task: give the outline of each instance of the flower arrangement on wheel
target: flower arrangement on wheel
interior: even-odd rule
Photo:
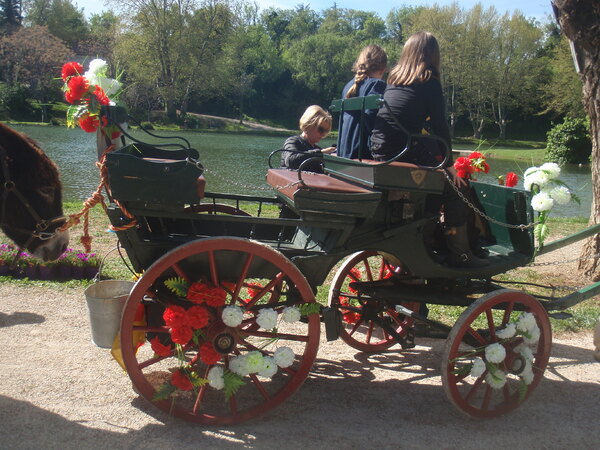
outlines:
[[[107,77],[108,65],[103,59],[95,59],[90,61],[87,72],[79,62],[67,62],[62,66],[61,76],[64,83],[63,88],[65,99],[70,105],[67,114],[67,126],[72,127],[78,126],[86,132],[95,132],[100,128],[111,139],[117,138],[120,134],[118,128],[109,125],[106,117],[102,116],[101,111],[103,106],[115,105],[122,88],[121,83],[116,79]]]
[[[164,280],[164,286],[181,300],[165,306],[162,318],[169,335],[156,335],[149,340],[155,359],[175,358],[178,366],[169,368],[170,376],[157,388],[153,401],[179,397],[186,392],[196,392],[206,384],[212,389],[224,391],[224,400],[229,400],[248,380],[271,379],[278,371],[287,370],[295,360],[294,350],[288,346],[278,346],[277,330],[283,324],[291,324],[301,321],[302,317],[319,312],[320,304],[311,303],[273,308],[266,304],[251,308],[253,301],[265,291],[262,285],[250,283],[244,290],[247,299],[240,299],[244,307],[226,303],[235,288],[234,284],[225,282],[220,287],[205,280],[189,283],[182,278],[177,277]],[[224,346],[217,349],[213,345],[215,333],[222,331],[223,325],[229,329],[250,330],[263,337],[261,342],[252,346],[247,353],[228,356],[224,365],[223,358],[231,349],[235,343],[226,339],[216,340]],[[199,366],[209,369],[203,374],[198,371]]]

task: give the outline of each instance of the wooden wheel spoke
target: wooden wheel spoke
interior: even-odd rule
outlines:
[[[348,334],[351,336],[357,331],[359,327],[363,324],[364,320],[361,315],[359,320],[356,323]]]
[[[280,272],[265,286],[246,304],[247,308],[251,308],[268,292],[277,284],[282,281],[285,277],[285,273]]]
[[[371,342],[372,334],[374,328],[374,324],[375,325],[373,321],[370,321],[369,324],[366,335],[366,337],[365,341],[368,343],[370,343]]]
[[[200,387],[200,388],[196,397],[196,399],[193,406],[192,411],[193,414],[197,415],[202,403],[202,401],[206,392],[208,386],[209,385],[205,384]],[[208,376],[208,373],[210,369],[210,366],[207,366],[204,372],[204,376],[205,380]]]
[[[214,286],[219,286],[219,279],[217,269],[215,256],[215,252],[211,250],[208,253],[209,264],[210,270],[211,280]]]
[[[485,391],[482,403],[482,409],[486,410],[490,409],[489,408],[492,392],[492,387],[486,384]]]
[[[248,330],[244,330],[244,335],[248,336],[257,337],[279,339],[283,339],[291,341],[304,342],[308,342],[308,335],[302,335],[287,333],[281,333],[277,332],[275,333],[268,331]]]
[[[170,355],[166,356],[158,357],[154,357],[142,362],[138,363],[138,368],[141,370],[146,368],[163,360],[173,356],[175,351],[173,350]]]
[[[367,276],[367,280],[370,281],[374,281],[374,280],[370,265],[367,258],[364,258],[362,261],[365,267],[365,272]]]
[[[471,327],[470,326],[467,330],[468,333],[474,338],[482,345],[487,345],[487,343],[485,339],[475,330]]]
[[[187,275],[179,265],[178,263],[174,263],[171,267],[177,275],[178,277],[183,278],[189,285],[190,281],[189,278]]]
[[[514,302],[509,302],[506,307],[504,313],[502,321],[502,326],[505,326],[509,322],[514,306]]]
[[[232,297],[231,302],[232,306],[236,304],[238,299],[239,293],[243,286],[251,263],[255,255],[248,253],[245,261],[242,270],[235,287],[234,291],[231,295]]]
[[[253,383],[253,384],[257,389],[265,400],[270,400],[270,396],[266,390],[263,383],[261,382],[255,374],[251,374],[249,375]]]
[[[494,320],[493,316],[492,311],[491,309],[486,309],[485,311],[489,332],[490,330],[491,337],[494,342],[496,340],[496,336]]]
[[[469,402],[481,386],[487,372],[487,371],[482,374],[473,384],[471,388],[465,397],[465,402]]]

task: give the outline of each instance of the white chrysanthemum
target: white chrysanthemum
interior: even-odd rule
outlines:
[[[533,361],[534,357],[534,355],[532,349],[527,345],[523,344],[519,344],[518,346],[514,348],[514,351],[519,353],[526,361]]]
[[[520,375],[521,379],[528,385],[532,383],[534,378],[534,374],[532,370],[531,369],[529,370],[523,371]]]
[[[506,381],[506,374],[500,370],[496,370],[492,372],[490,371],[486,376],[486,380],[489,385],[494,389],[501,389],[505,385]]]
[[[547,192],[540,192],[532,197],[531,204],[532,207],[535,211],[540,212],[549,211],[554,205],[554,201]]]
[[[257,373],[262,370],[264,365],[262,352],[257,351],[250,351],[246,356],[246,367],[249,373]]]
[[[531,330],[535,327],[537,327],[535,316],[532,313],[526,312],[521,315],[517,321],[516,326],[517,330],[525,332]]]
[[[477,378],[481,376],[485,371],[486,367],[485,363],[481,357],[477,357],[473,360],[473,364],[470,373],[470,375]]]
[[[274,353],[273,357],[278,367],[285,368],[290,366],[293,364],[295,357],[294,353],[292,349],[288,347],[279,347]]]
[[[244,311],[240,307],[231,305],[224,308],[222,312],[222,319],[225,325],[233,328],[238,326],[243,322]]]
[[[507,339],[512,337],[515,336],[516,332],[516,328],[515,324],[511,323],[510,323],[506,325],[506,327],[496,332],[497,337],[501,339]]]
[[[503,345],[499,343],[494,343],[486,346],[485,350],[485,354],[486,360],[492,363],[496,364],[501,362],[505,359],[506,355],[506,351]]]
[[[229,364],[229,370],[238,375],[243,376],[247,375],[250,373],[247,368],[246,356],[240,356],[236,356],[230,359]]]
[[[92,85],[97,85],[98,83],[98,78],[95,73],[94,73],[90,71],[86,71],[83,76],[87,79],[91,86]]]
[[[524,179],[524,187],[527,191],[531,191],[532,185],[537,185],[540,189],[544,187],[549,181],[548,175],[544,172],[538,170],[528,175]]]
[[[270,330],[276,327],[278,315],[276,311],[270,308],[260,309],[256,321],[259,326],[264,329]]]
[[[97,58],[90,61],[88,71],[94,74],[99,75],[104,75],[107,69],[108,65],[106,61],[102,59]]]
[[[300,320],[301,316],[300,310],[297,307],[293,306],[291,307],[287,307],[283,309],[282,318],[284,322],[290,323],[294,323]]]
[[[220,366],[213,366],[209,371],[207,377],[210,386],[215,389],[219,390],[223,389],[225,383],[224,380],[224,369]]]
[[[122,85],[118,80],[110,78],[100,76],[96,76],[95,79],[96,82],[94,83],[102,88],[107,96],[110,97],[117,93],[121,89]]]
[[[539,167],[535,166],[532,166],[525,170],[523,177],[527,177],[528,176],[532,173],[539,170]]]
[[[550,163],[545,163],[540,166],[539,169],[546,171],[549,178],[551,179],[555,179],[559,177],[560,175],[561,170],[559,165],[558,164],[553,162],[548,162]]]
[[[567,187],[563,186],[556,186],[548,192],[551,198],[557,203],[561,205],[567,205],[571,200],[572,195],[570,191]]]
[[[272,378],[278,370],[278,367],[273,357],[267,356],[263,356],[263,367],[258,373],[259,376],[267,378]]]
[[[537,344],[539,340],[540,336],[540,330],[539,328],[536,324],[534,328],[527,331],[528,336],[523,336],[523,340],[526,344],[531,345]]]

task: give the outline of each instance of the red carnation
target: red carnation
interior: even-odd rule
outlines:
[[[518,181],[518,177],[514,172],[510,172],[506,174],[505,179],[505,185],[508,187],[513,187],[517,185]]]
[[[204,303],[206,296],[206,291],[208,290],[208,286],[204,283],[200,282],[196,282],[191,284],[188,290],[186,298],[194,303]]]
[[[206,302],[209,306],[218,307],[224,305],[227,294],[225,290],[219,287],[212,287],[202,282],[198,282],[191,285],[188,290],[187,299],[195,303],[201,303]]]
[[[63,81],[66,81],[70,77],[83,74],[84,73],[84,69],[82,65],[77,62],[68,62],[63,65],[61,73]]]
[[[88,91],[89,87],[89,82],[85,77],[81,76],[74,76],[69,79],[67,86],[70,93],[71,98],[75,101],[81,100],[82,96]]]
[[[219,307],[225,305],[226,295],[227,295],[225,290],[219,287],[214,287],[209,290],[205,300],[208,305],[214,307]]]
[[[201,306],[193,306],[186,311],[186,315],[187,325],[194,329],[198,329],[203,328],[208,324],[209,320],[209,316],[208,312],[205,307]]]
[[[476,152],[472,152],[468,157],[468,159],[479,159],[484,158],[483,154],[480,153],[475,151]]]
[[[104,91],[100,86],[96,86],[96,87],[93,93],[97,100],[101,105],[108,105],[110,101]]]
[[[458,176],[465,178],[469,178],[471,173],[473,173],[474,169],[469,158],[463,157],[459,157],[454,163],[454,167],[457,171]]]
[[[193,387],[192,383],[187,375],[180,369],[172,373],[171,380],[171,384],[178,389],[185,391],[192,391]]]
[[[180,306],[175,305],[171,305],[166,308],[163,314],[163,319],[165,320],[165,324],[170,328],[176,328],[180,327],[187,326],[186,317],[186,312],[184,308]]]
[[[192,339],[193,335],[193,331],[191,327],[187,326],[182,326],[180,327],[175,327],[171,329],[171,339],[175,344],[185,345]]]
[[[162,357],[166,357],[171,355],[172,350],[171,346],[163,345],[160,341],[158,337],[154,337],[150,342],[151,343],[151,347],[155,354]]]
[[[72,94],[72,92],[67,90],[66,92],[65,90],[65,100],[69,103],[73,104],[77,102],[77,99],[74,98]]]
[[[489,173],[490,169],[490,166],[487,164],[489,163],[483,162],[483,169],[484,173]]]
[[[99,121],[98,116],[94,115],[90,115],[86,114],[79,119],[79,124],[80,128],[87,132],[94,132],[98,129],[99,125]]]
[[[200,352],[200,358],[202,362],[208,365],[213,365],[221,360],[221,354],[216,351],[213,346],[210,342],[206,342],[201,345],[199,350]]]

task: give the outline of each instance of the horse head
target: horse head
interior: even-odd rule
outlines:
[[[44,261],[49,261],[57,258],[66,250],[69,239],[68,231],[57,231],[65,221],[62,206],[62,187],[56,164],[50,160],[34,141],[0,123],[0,227],[5,234],[18,245]]]

